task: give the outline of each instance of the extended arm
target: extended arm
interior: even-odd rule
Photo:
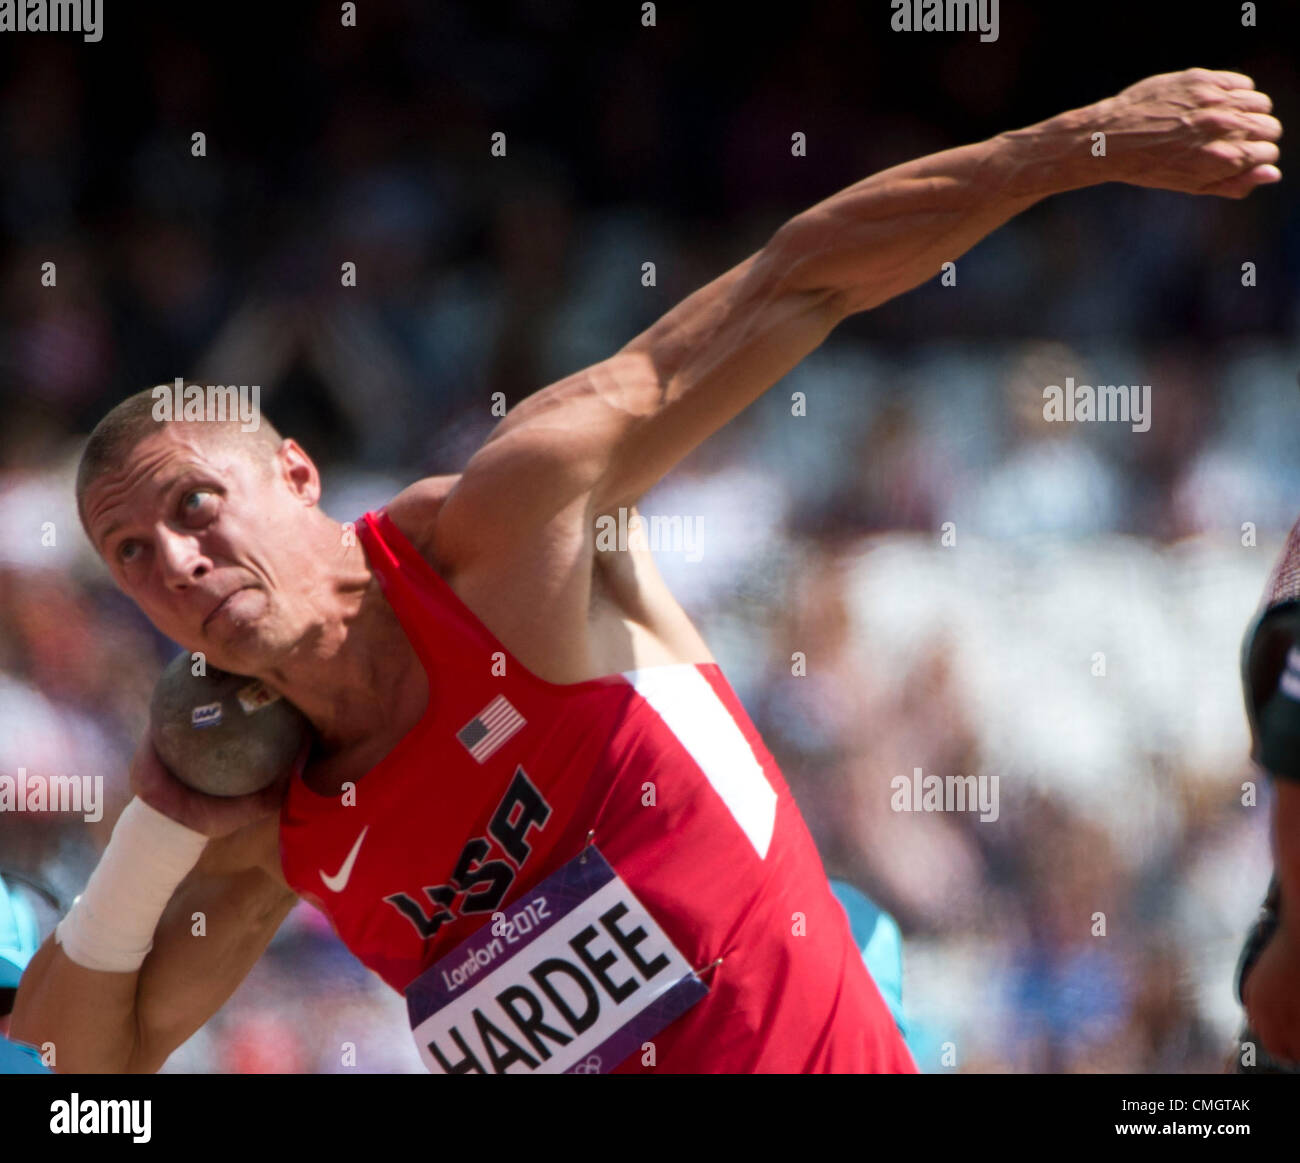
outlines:
[[[511,523],[544,521],[584,497],[588,514],[632,503],[692,449],[746,407],[817,346],[846,315],[874,307],[920,284],[1019,212],[1050,194],[1110,181],[1237,198],[1281,176],[1275,167],[1281,124],[1269,115],[1270,100],[1240,74],[1191,70],[1147,79],[1112,98],[991,139],[919,159],[866,178],[792,218],[756,253],[693,294],[613,356],[525,399],[501,422],[464,476],[460,497],[449,498],[449,514],[462,502],[481,515],[477,500],[508,493],[513,510],[498,532],[509,537]]]

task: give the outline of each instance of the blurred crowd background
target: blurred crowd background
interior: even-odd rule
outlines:
[[[931,284],[838,328],[824,346],[644,499],[642,512],[699,519],[699,556],[662,546],[657,557],[785,771],[831,873],[856,883],[896,917],[905,936],[905,1001],[922,1070],[1191,1072],[1222,1069],[1238,1023],[1232,963],[1269,878],[1268,787],[1249,763],[1236,656],[1271,563],[1300,506],[1300,189],[1291,178],[1240,203],[1200,200],[1111,185],[1038,205],[959,262],[956,287]],[[5,38],[0,108],[0,773],[102,775],[112,802],[104,820],[0,813],[0,864],[44,878],[70,905],[106,844],[156,674],[174,650],[113,587],[78,529],[71,484],[81,441],[112,403],[155,382],[260,383],[267,415],[319,460],[333,517],[352,520],[421,475],[457,471],[491,428],[493,392],[509,402],[612,353],[681,298],[757,249],[786,217],[880,168],[1102,98],[1145,75],[1198,64],[1250,71],[1286,119],[1296,106],[1294,63],[1284,32],[1171,13],[1137,29],[1123,8],[1001,4],[1000,39],[890,32],[888,4],[808,3],[776,11],[659,4],[656,28],[641,27],[641,5],[555,1],[482,5],[398,2],[362,5],[358,29],[341,29],[338,5],[107,8],[102,44],[46,35]],[[169,1060],[167,1071],[342,1071],[341,1043],[356,1043],[358,1070],[421,1070],[399,999],[343,950],[320,915],[301,903],[232,1001]],[[1082,383],[1151,384],[1151,426],[1044,423],[1041,392],[1069,375]],[[998,777],[999,817],[891,811],[891,779],[923,773]],[[357,287],[340,287],[341,262],[357,263]],[[807,133],[807,157],[790,156],[792,132]],[[494,131],[507,133],[507,157],[489,156]],[[41,263],[53,261],[58,287],[40,286]],[[207,157],[191,156],[192,132],[207,134]],[[59,914],[36,901],[47,933]]]

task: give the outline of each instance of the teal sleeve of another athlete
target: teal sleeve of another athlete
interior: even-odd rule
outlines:
[[[843,881],[830,879],[831,888],[848,915],[851,931],[869,972],[876,984],[900,1032],[906,1040],[907,1032],[903,1014],[902,993],[903,966],[901,933],[895,920],[855,887]]]
[[[47,1074],[52,1072],[41,1061],[39,1054],[31,1048],[8,1040],[0,1035],[0,1074]]]
[[[871,938],[862,950],[865,963],[877,984],[901,1032],[906,1038],[902,999],[903,956],[901,932],[893,916],[881,911]]]

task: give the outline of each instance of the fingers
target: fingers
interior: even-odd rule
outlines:
[[[1243,198],[1259,186],[1280,181],[1281,173],[1276,164],[1281,158],[1277,143],[1283,131],[1281,122],[1269,113],[1244,109],[1231,99],[1228,104],[1216,105],[1200,114],[1197,119],[1198,125],[1213,136],[1213,140],[1202,147],[1203,152],[1219,164],[1219,173],[1214,180],[1195,192],[1231,198]],[[1242,104],[1258,104],[1269,99],[1253,90],[1233,90],[1247,99]]]
[[[1268,111],[1271,107],[1271,101],[1265,94],[1254,94],[1255,99],[1246,99],[1239,102],[1235,94],[1225,93],[1223,103],[1203,102],[1198,121],[1206,127],[1219,131],[1221,135],[1231,138],[1251,137],[1275,141],[1281,138],[1283,131],[1282,122]]]
[[[1230,89],[1226,92],[1230,103],[1245,111],[1260,113],[1271,113],[1273,105],[1271,98],[1266,94],[1254,89]]]
[[[1221,136],[1230,140],[1250,139],[1269,142],[1276,142],[1281,138],[1283,131],[1282,123],[1275,117],[1267,114],[1242,112],[1231,115],[1230,122],[1224,123],[1230,126]]]
[[[1200,113],[1195,122],[1206,135],[1217,141],[1252,141],[1277,142],[1283,134],[1283,124],[1276,118],[1267,114],[1239,112],[1221,109]]]
[[[1280,150],[1274,142],[1238,141],[1217,140],[1201,148],[1203,157],[1212,160],[1212,164],[1206,166],[1206,178],[1216,182],[1239,176],[1265,166],[1274,168],[1280,156]]]
[[[1232,71],[1210,70],[1197,68],[1187,70],[1188,79],[1215,84],[1224,89],[1231,89],[1254,90],[1255,86],[1253,80],[1250,76]]]
[[[1214,183],[1196,192],[1200,194],[1225,197],[1236,199],[1243,198],[1259,186],[1270,184],[1280,181],[1282,176],[1281,171],[1272,165],[1260,165],[1241,173]]]
[[[1238,163],[1247,168],[1263,166],[1273,166],[1280,158],[1280,149],[1274,141],[1258,141],[1252,140],[1233,143],[1238,152],[1237,157]]]
[[[1270,115],[1262,113],[1243,113],[1241,118],[1249,129],[1251,137],[1264,141],[1277,142],[1283,135],[1283,126],[1279,119]]]
[[[1194,116],[1195,123],[1219,142],[1250,142],[1275,143],[1283,136],[1282,122],[1271,114],[1272,102],[1268,95],[1256,90],[1252,79],[1243,74],[1193,69],[1186,74],[1193,83],[1192,98],[1201,108]],[[1238,153],[1235,158],[1244,166],[1270,164],[1279,160],[1275,150],[1251,150]],[[1230,155],[1225,152],[1222,156],[1228,161]]]
[[[171,776],[158,754],[150,736],[146,734],[141,740],[130,763],[130,774],[133,782],[141,788],[151,791],[157,787],[169,783]]]
[[[1193,83],[1191,89],[1195,99],[1203,106],[1219,108],[1232,107],[1247,113],[1270,114],[1274,104],[1268,95],[1256,89],[1253,79],[1244,74],[1232,72],[1192,69],[1186,71],[1182,78]]]
[[[137,751],[131,765],[131,777],[132,789],[140,799],[168,817],[184,822],[184,802],[186,789],[172,774],[162,762],[150,740],[146,737]]]

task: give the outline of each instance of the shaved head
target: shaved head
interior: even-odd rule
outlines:
[[[120,590],[132,599],[160,632],[190,651],[202,650],[213,666],[240,674],[265,676],[315,632],[341,585],[360,595],[372,583],[361,548],[319,507],[320,477],[315,465],[297,443],[263,421],[250,428],[249,417],[172,420],[155,388],[124,399],[96,426],[83,453],[77,477],[78,511],[87,535]]]
[[[185,429],[185,434],[207,447],[232,449],[270,474],[274,456],[284,438],[263,415],[256,430],[245,431],[237,416],[225,421],[160,420],[155,418],[156,388],[146,388],[122,400],[101,419],[92,431],[80,459],[76,481],[76,501],[82,525],[86,528],[85,496],[92,483],[106,472],[121,468],[135,447],[146,438],[169,426]]]

